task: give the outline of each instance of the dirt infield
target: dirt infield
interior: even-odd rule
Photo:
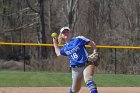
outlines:
[[[67,87],[1,87],[0,89],[0,93],[67,93],[69,92],[69,88]],[[98,89],[99,93],[140,93],[140,87],[99,87]],[[84,87],[82,87],[79,93],[89,93],[88,90],[88,88]]]

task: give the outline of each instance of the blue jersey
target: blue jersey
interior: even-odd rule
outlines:
[[[69,56],[68,57],[70,61],[70,66],[76,66],[76,65],[85,63],[87,60],[88,53],[87,52],[85,48],[85,45],[89,43],[90,41],[90,40],[82,36],[78,36],[73,38],[72,38],[69,43],[66,43],[60,50],[60,54],[65,56]]]

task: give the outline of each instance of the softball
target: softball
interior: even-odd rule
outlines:
[[[51,37],[54,38],[58,37],[58,34],[54,32],[54,33],[51,34]]]

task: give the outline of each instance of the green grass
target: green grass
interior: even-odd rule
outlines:
[[[62,87],[60,86],[66,87],[71,85],[71,73],[66,73],[44,72],[27,72],[7,71],[0,71],[0,87]],[[136,86],[136,87],[140,86],[140,75],[130,75],[116,74],[118,75],[110,74],[95,74],[94,78],[95,82],[96,80],[97,86],[104,86],[108,87],[108,86],[112,87],[119,86],[127,87],[128,86]],[[84,82],[83,85],[84,86],[85,86]]]
[[[138,86],[136,87],[140,86],[140,75],[130,75],[118,74],[114,75],[116,74],[97,74],[96,76],[95,74],[95,79],[99,87],[100,86],[112,86],[113,88],[113,86],[117,87],[121,86],[128,87],[128,86],[130,87],[134,87]]]

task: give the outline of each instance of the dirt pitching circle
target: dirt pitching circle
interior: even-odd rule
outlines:
[[[68,93],[69,91],[69,87],[1,87],[0,89],[0,93]],[[101,93],[140,93],[140,87],[98,87],[98,92]],[[79,93],[89,93],[88,88],[86,87],[82,87]]]

